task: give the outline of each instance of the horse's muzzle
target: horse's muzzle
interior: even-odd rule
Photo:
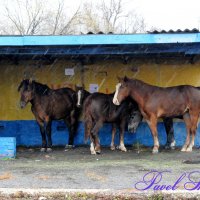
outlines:
[[[81,108],[81,104],[77,104],[75,105],[79,108]]]
[[[133,133],[137,132],[136,131],[136,128],[130,127],[128,127],[128,132]]]
[[[26,105],[26,102],[22,101],[20,101],[20,106],[22,110]]]
[[[117,105],[121,105],[120,104],[117,98],[113,98],[113,104]]]

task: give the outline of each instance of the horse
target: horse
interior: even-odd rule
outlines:
[[[40,128],[42,139],[42,146],[41,151],[51,151],[52,149],[51,128],[52,120],[58,120],[63,119],[69,129],[69,138],[68,147],[73,147],[74,137],[77,126],[77,113],[78,113],[76,105],[76,92],[69,88],[51,89],[48,86],[30,79],[24,79],[19,86],[17,90],[21,92],[20,103],[21,108],[24,108],[30,101],[31,105],[32,114],[33,113]],[[45,139],[47,135],[48,140]]]
[[[140,80],[134,79],[130,79],[125,76],[124,78],[119,78],[119,82],[116,86],[115,94],[112,102],[116,105],[120,105],[126,98],[130,97],[136,101],[143,116],[147,122],[151,130],[153,136],[154,142],[153,153],[158,153],[159,143],[157,133],[157,126],[158,118],[163,117],[168,117],[183,116],[184,121],[186,125],[187,133],[186,141],[181,150],[182,151],[192,151],[192,147],[194,146],[194,142],[197,126],[200,110],[200,89],[190,85],[183,85],[171,87],[166,87],[166,88],[154,86],[146,83]],[[190,140],[190,135],[193,137]]]
[[[89,98],[90,95],[92,95],[91,99],[93,99],[95,94],[95,96],[99,96],[100,98],[99,100],[95,98],[94,102],[97,104],[101,105],[100,106],[99,110],[100,110],[104,109],[105,105],[104,104],[100,102],[100,100],[102,96],[106,97],[106,98],[110,96],[110,95],[107,96],[106,94],[100,93],[91,94],[91,93],[84,89],[84,87],[76,86],[77,100],[77,106],[80,108],[82,108],[86,99]],[[135,132],[138,126],[140,121],[138,123],[135,119],[137,118],[138,120],[141,116],[141,113],[139,112],[137,107],[135,104],[131,106],[131,102],[129,105],[131,110],[130,111],[128,118],[126,118],[126,119],[128,123],[128,131],[131,132]],[[91,137],[91,131],[97,122],[98,124],[98,120],[99,119],[95,118],[91,120],[85,120],[85,130],[87,130],[88,125],[89,127],[88,133]],[[115,146],[114,141],[117,128],[116,123],[117,122],[112,122],[112,135],[111,144],[110,146],[111,150],[115,150]],[[126,151],[126,149],[123,142],[123,134],[121,130],[122,136],[120,133],[120,141],[122,141],[120,146],[118,148],[123,151]],[[83,113],[87,112],[88,109],[92,109],[91,113],[92,112],[98,112],[98,110],[95,109],[97,108],[93,106],[88,108],[84,107],[85,112]],[[97,145],[99,148],[97,151],[92,150],[95,149],[92,147],[91,155],[92,154],[100,153],[100,148],[99,143],[98,145]],[[98,131],[103,124],[98,128],[97,133]],[[92,116],[88,117],[84,117],[87,119],[91,117]],[[112,106],[112,104],[114,103],[110,102]],[[99,111],[98,115],[101,113]],[[109,101],[111,100],[109,97]],[[135,115],[134,116],[134,117],[131,116]],[[92,125],[92,126],[89,125],[93,124]]]
[[[128,125],[128,132],[134,133],[142,120],[143,117],[142,116],[136,103],[134,101],[133,108],[129,114],[127,121]],[[167,135],[167,141],[165,147],[167,149],[169,148],[174,149],[175,147],[174,131],[173,126],[173,119],[171,118],[164,118],[163,120]],[[83,103],[88,96],[92,94],[88,92],[88,91],[83,88],[85,87],[77,86],[76,85],[77,101],[77,105],[78,107],[82,107]],[[113,129],[112,132],[112,138],[110,148],[111,146],[111,150],[114,150],[115,148],[114,144],[114,140],[116,132],[116,129]]]
[[[134,108],[133,109],[130,114],[128,120],[128,132],[132,132],[131,133],[135,132],[139,124],[142,120],[142,116],[138,108],[138,106],[136,106],[134,107],[134,105],[136,105],[135,101],[133,105]],[[77,107],[81,108],[82,107],[85,100],[88,96],[92,94],[93,93],[91,93],[84,89],[84,85],[83,87],[81,86],[75,86],[76,89],[75,90],[77,94]]]
[[[101,153],[101,150],[98,136],[98,132],[101,127],[102,127],[104,122],[111,122],[112,124],[112,131],[111,150],[115,150],[114,140],[117,128],[118,123],[120,127],[120,144],[118,148],[122,151],[127,151],[127,150],[124,144],[124,133],[128,118],[128,114],[130,114],[133,108],[137,107],[137,105],[133,105],[133,103],[131,102],[126,102],[119,108],[112,103],[112,100],[114,93],[112,94],[94,93],[92,94],[85,90],[81,87],[77,88],[77,106],[82,106],[83,104],[83,108],[85,127],[85,139],[86,141],[90,135],[90,142],[91,140],[90,148],[91,154]],[[132,130],[136,129],[138,127],[132,127]]]

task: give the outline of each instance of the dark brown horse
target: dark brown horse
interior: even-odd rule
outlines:
[[[136,79],[131,79],[124,77],[123,79],[119,78],[120,83],[116,84],[116,91],[112,102],[116,105],[120,105],[125,98],[130,97],[136,101],[143,116],[146,120],[151,130],[154,140],[154,144],[153,153],[157,153],[159,148],[159,143],[157,133],[157,124],[158,118],[162,117],[166,117],[183,116],[186,126],[187,132],[187,136],[186,141],[182,148],[182,151],[192,151],[192,147],[194,146],[194,142],[200,110],[200,91],[199,89],[189,85],[183,85],[179,86],[162,88],[162,87],[153,86]],[[190,135],[192,135],[192,139],[190,141]]]
[[[40,128],[42,139],[42,146],[41,151],[45,151],[47,147],[47,151],[51,151],[52,144],[51,133],[51,128],[52,120],[56,120],[63,119],[67,125],[69,129],[69,146],[70,148],[73,144],[74,137],[77,126],[77,118],[76,113],[77,115],[76,98],[76,92],[69,88],[63,88],[55,90],[50,89],[49,86],[27,79],[21,82],[17,90],[21,92],[20,105],[23,109],[29,101],[32,105],[31,109],[33,113]],[[45,140],[47,135],[48,141]]]
[[[138,105],[131,101],[126,101],[120,106],[115,106],[112,102],[112,101],[114,94],[110,94],[96,93],[91,94],[86,91],[82,89],[78,91],[78,98],[79,100],[77,104],[81,106],[81,100],[85,101],[84,102],[83,110],[84,108],[85,133],[85,137],[86,141],[90,136],[90,143],[91,141],[90,148],[91,154],[101,153],[100,152],[101,150],[98,136],[98,132],[103,125],[104,122],[108,122],[112,123],[112,132],[111,149],[113,150],[115,149],[114,140],[117,128],[119,125],[120,131],[120,144],[118,148],[122,151],[127,151],[125,146],[124,143],[124,135],[125,127],[128,121],[129,116],[134,110],[138,110],[137,106]],[[87,97],[86,99],[84,98]]]

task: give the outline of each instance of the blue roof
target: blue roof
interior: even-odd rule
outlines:
[[[0,36],[0,46],[47,46],[70,45],[108,45],[131,44],[157,44],[180,43],[195,43],[200,42],[200,33],[181,33],[179,34],[119,34],[121,35],[113,34],[109,34],[101,35],[103,34],[95,35],[79,35],[57,36]]]

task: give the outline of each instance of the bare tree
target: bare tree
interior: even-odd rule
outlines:
[[[106,32],[113,32],[117,31],[118,28],[117,25],[118,20],[122,17],[123,12],[122,7],[122,0],[110,0],[109,3],[110,4],[106,4],[104,0],[102,0],[101,4],[99,6],[99,10],[101,13],[104,20],[105,33]]]
[[[73,34],[77,31],[77,27],[80,19],[79,14],[80,7],[77,8],[76,11],[69,16],[67,16],[68,10],[66,10],[65,3],[64,5],[65,0],[58,1],[58,4],[53,6],[53,8],[45,6],[46,0],[27,0],[23,1],[17,0],[13,0],[13,4],[16,6],[11,6],[11,4],[5,5],[5,20],[9,22],[6,27],[2,32],[6,33],[15,34],[26,35],[47,34],[52,35],[69,34]]]
[[[72,12],[70,16],[67,16],[68,11],[65,6],[64,1],[64,0],[59,1],[59,2],[56,10],[48,11],[48,15],[52,17],[48,17],[46,21],[46,30],[47,34],[56,35],[71,34],[75,34],[77,30],[77,26],[79,25],[80,13],[80,5],[73,14]]]
[[[128,13],[125,20],[122,20],[121,25],[119,28],[119,32],[122,33],[145,33],[146,31],[146,26],[147,26],[143,17],[133,12],[129,13]]]
[[[83,26],[83,30],[85,30],[87,32],[97,32],[101,31],[100,20],[100,19],[98,15],[95,11],[95,7],[92,3],[88,4],[90,3],[85,3],[83,6],[82,12],[81,13],[81,17],[80,22],[81,20],[81,25]]]
[[[81,32],[87,32],[91,31],[96,33],[101,31],[106,33],[110,32],[119,33],[131,33],[144,32],[146,27],[144,19],[140,16],[134,11],[128,13],[124,6],[124,0],[100,0],[96,1],[92,0],[91,2],[96,2],[94,3],[86,3],[82,6],[80,5],[72,11],[67,5],[67,0],[59,0],[55,1],[49,0],[7,0],[5,6],[4,20],[0,19],[1,23],[0,28],[1,26],[0,34],[9,34],[32,35],[40,34],[43,35],[55,35],[74,34],[78,34]],[[53,6],[46,6],[49,2],[54,3]]]
[[[45,18],[44,14],[43,7],[42,3],[37,0],[27,0],[23,2],[23,1],[16,0],[12,2],[17,6],[10,7],[7,5],[5,6],[6,12],[5,14],[8,20],[10,20],[11,24],[10,25],[16,30],[16,34],[27,35],[32,34],[37,34],[40,30],[40,26],[43,22]]]
[[[124,7],[124,1],[122,0],[101,0],[99,4],[97,4],[95,8],[92,4],[84,4],[84,8],[82,13],[83,25],[86,31],[98,32],[101,31],[106,33],[110,32],[119,33],[130,33],[145,32],[146,25],[144,19],[133,10],[132,12],[127,12]]]

